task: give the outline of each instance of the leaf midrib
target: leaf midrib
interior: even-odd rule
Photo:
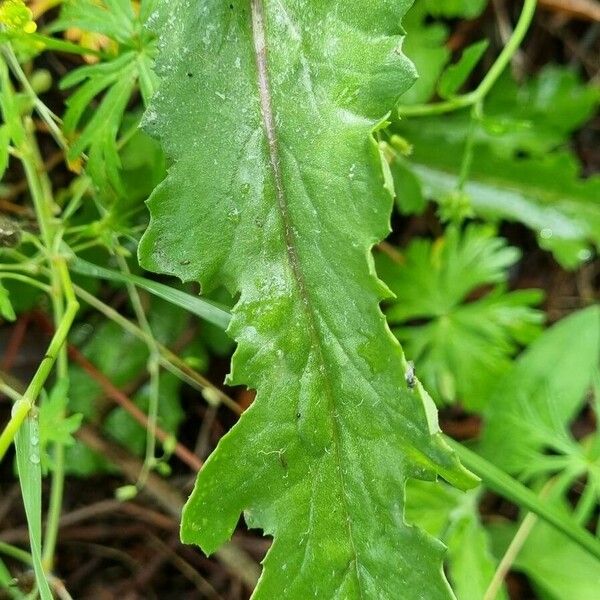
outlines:
[[[312,342],[311,346],[316,352],[322,371],[328,375],[329,370],[323,355],[322,343],[316,323],[315,312],[307,287],[296,245],[296,239],[287,201],[281,168],[278,139],[274,116],[268,69],[267,43],[263,0],[250,0],[252,27],[251,27],[257,70],[261,114],[269,152],[269,159],[274,181],[278,210],[283,225],[286,250],[291,269],[301,300],[302,306],[307,318],[309,334]],[[325,374],[324,379],[333,434],[333,442],[345,509],[349,540],[352,550],[359,593],[361,598],[363,597],[356,547],[354,541],[341,459],[339,425],[334,409],[335,401],[329,377]]]

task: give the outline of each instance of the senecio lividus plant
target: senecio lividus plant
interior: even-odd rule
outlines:
[[[223,285],[239,296],[228,331],[237,342],[228,383],[256,388],[258,397],[204,465],[183,514],[182,539],[212,553],[230,537],[243,511],[249,525],[275,537],[253,597],[269,599],[344,598],[445,599],[454,596],[442,572],[443,545],[404,521],[404,488],[408,478],[433,479],[439,476],[465,490],[477,480],[463,468],[441,436],[433,403],[420,384],[406,385],[407,362],[378,305],[388,293],[374,271],[370,248],[387,235],[393,198],[376,137],[398,96],[412,84],[416,72],[401,51],[400,23],[410,1],[358,0],[332,3],[312,0],[184,1],[164,5],[154,21],[160,34],[157,72],[162,82],[145,116],[146,129],[159,139],[172,163],[167,177],[149,199],[151,222],[138,252],[143,268],[201,282],[204,291]]]

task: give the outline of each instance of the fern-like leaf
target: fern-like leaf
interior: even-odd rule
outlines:
[[[228,381],[257,389],[257,399],[207,461],[183,514],[182,539],[212,552],[231,536],[242,511],[250,524],[275,537],[254,597],[297,599],[405,598],[434,600],[453,597],[441,571],[442,545],[404,521],[403,494],[407,477],[432,478],[437,474],[464,488],[474,482],[442,442],[433,411],[419,385],[413,391],[405,385],[402,350],[389,331],[378,304],[387,291],[374,275],[369,249],[387,233],[392,200],[385,188],[378,147],[372,134],[395,99],[415,78],[412,68],[400,51],[399,23],[409,1],[359,0],[331,3],[314,0],[180,0],[163,12],[158,67],[162,82],[145,120],[173,161],[168,177],[148,202],[153,218],[139,250],[144,267],[201,282],[204,291],[223,284],[240,296],[228,331],[238,343]]]

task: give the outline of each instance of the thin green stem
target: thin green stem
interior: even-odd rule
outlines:
[[[506,68],[523,41],[533,19],[538,0],[525,0],[522,11],[513,33],[494,63],[476,89],[466,94],[457,96],[446,101],[434,103],[409,106],[402,106],[398,108],[399,117],[408,116],[428,116],[444,114],[472,106],[483,101]]]
[[[13,407],[11,418],[0,435],[0,462],[4,456],[14,437],[33,406],[45,383],[56,361],[58,355],[66,340],[67,336],[79,307],[77,302],[68,304],[63,319],[56,330],[48,347],[47,351],[23,396],[16,401]]]
[[[24,550],[7,543],[0,541],[0,553],[20,561],[27,565],[31,565],[33,561],[31,554]]]
[[[450,438],[446,437],[446,441],[454,450],[465,466],[481,478],[488,488],[534,513],[554,527],[594,556],[600,559],[600,541],[593,536],[586,530],[579,526],[570,515],[554,506],[541,502],[537,495],[518,481],[485,459],[461,444]]]
[[[52,291],[51,287],[28,276],[18,273],[0,272],[0,280],[5,279],[10,279],[22,282],[26,284],[37,288],[50,295],[52,295]]]
[[[241,414],[242,410],[238,404],[203,376],[191,368],[178,356],[165,346],[157,342],[160,355],[160,364],[170,372],[195,389],[201,392],[208,390],[223,404],[237,414]],[[111,307],[98,299],[79,286],[74,285],[74,290],[78,297],[137,338],[147,343],[149,342],[146,333]]]
[[[42,249],[49,266],[50,291],[55,331],[47,352],[22,398],[14,404],[12,416],[0,438],[0,460],[15,437],[34,404],[51,371],[56,364],[58,378],[63,379],[68,377],[68,359],[65,342],[79,307],[72,285],[64,257],[59,254],[59,247],[62,235],[59,223],[54,214],[56,205],[53,198],[51,182],[45,168],[34,132],[33,124],[30,116],[22,116],[9,78],[6,64],[2,63],[0,75],[2,87],[2,106],[5,117],[10,125],[10,134],[24,169],[42,240]],[[54,443],[54,465],[47,521],[46,543],[44,547],[44,564],[46,570],[51,571],[61,508],[64,483],[64,450],[61,444]],[[52,115],[36,96],[19,64],[12,48],[8,45],[2,45],[2,53],[11,69],[26,91],[32,98],[37,111],[47,122],[52,131],[58,130],[57,141],[64,147],[62,135],[57,127]]]
[[[146,342],[149,353],[147,367],[150,378],[148,413],[148,426],[146,432],[146,449],[144,463],[138,479],[138,487],[142,488],[145,484],[150,470],[154,467],[156,446],[156,426],[158,415],[160,376],[160,353],[149,322],[146,316],[137,288],[130,282],[125,283],[131,304],[141,329],[145,334]],[[117,261],[121,271],[127,275],[131,275],[128,265],[123,256],[117,255]],[[115,235],[115,241],[118,245],[118,239]]]
[[[42,558],[44,566],[49,572],[52,568],[57,540],[64,488],[64,464],[65,452],[63,444],[55,443],[53,447],[54,453],[53,457],[54,467],[52,473],[52,482],[47,516]],[[54,272],[60,284],[61,290],[66,301],[66,308],[65,315],[72,309],[74,318],[79,308],[68,269],[64,258],[59,256],[55,261]],[[66,344],[64,344],[59,355],[58,372],[58,377],[65,380],[68,376],[68,358]],[[55,319],[59,317],[59,312],[55,310]],[[62,311],[62,304],[57,308]]]

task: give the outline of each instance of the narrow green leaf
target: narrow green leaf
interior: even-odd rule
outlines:
[[[438,83],[438,94],[443,98],[448,98],[456,94],[468,78],[483,56],[489,45],[489,40],[482,40],[470,45],[464,49],[460,58],[455,64],[448,66],[442,75]]]
[[[256,400],[206,463],[183,513],[182,538],[212,553],[230,537],[243,511],[250,527],[259,527],[275,538],[254,598],[406,598],[449,599],[452,594],[441,572],[442,546],[403,520],[403,492],[407,477],[434,478],[437,473],[463,488],[475,484],[441,439],[431,404],[419,386],[413,391],[405,383],[402,350],[390,333],[378,305],[386,290],[374,275],[369,249],[388,232],[392,199],[384,185],[379,148],[371,134],[415,75],[400,50],[399,24],[409,2],[353,0],[336,5],[306,0],[194,1],[170,2],[161,30],[159,72],[163,81],[144,120],[173,160],[168,177],[149,200],[153,220],[140,245],[140,259],[146,268],[200,281],[205,291],[223,284],[239,297],[228,332],[238,341],[229,382],[257,389]]]
[[[35,580],[42,600],[52,600],[52,595],[45,574],[41,559],[42,536],[41,529],[41,469],[40,446],[40,433],[37,412],[37,408],[33,407],[16,435],[15,440],[18,473],[27,520]]]
[[[88,262],[76,256],[70,263],[70,267],[74,272],[84,275],[126,283],[131,283],[145,290],[170,303],[174,304],[223,329],[227,328],[231,320],[231,316],[227,309],[205,299],[193,296],[175,288],[131,274],[122,273],[101,267]]]
[[[539,498],[534,492],[484,458],[458,442],[447,437],[448,444],[454,449],[465,465],[479,476],[487,487],[518,505],[532,512],[561,532],[595,557],[600,559],[600,540],[596,538],[585,529],[579,526],[575,520],[567,513]]]

